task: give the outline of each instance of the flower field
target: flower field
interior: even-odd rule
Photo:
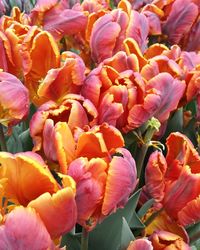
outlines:
[[[0,206],[0,250],[193,250],[200,250],[200,0],[37,0],[0,0]]]

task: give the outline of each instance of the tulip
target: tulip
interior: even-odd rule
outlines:
[[[160,231],[164,231],[175,234],[176,235],[180,237],[184,242],[188,244],[189,242],[189,237],[184,227],[180,225],[163,210],[163,211],[158,212],[156,215],[157,215],[151,223],[146,226],[144,230],[144,234],[151,237],[152,234],[156,231],[156,232]],[[144,221],[148,221],[148,219],[156,213],[155,207],[148,210],[148,211],[144,216],[142,220]]]
[[[38,104],[42,104],[47,101],[51,100],[57,102],[61,102],[63,97],[68,94],[78,94],[80,93],[81,85],[82,85],[85,78],[85,73],[86,69],[85,65],[80,57],[74,53],[67,51],[69,52],[63,52],[61,56],[61,64],[59,68],[55,69],[50,69],[45,77],[40,83],[37,90],[38,100]]]
[[[98,123],[106,122],[116,127],[125,133],[140,126],[153,116],[160,120],[162,123],[167,120],[171,111],[175,110],[185,90],[185,83],[175,79],[168,73],[159,73],[147,82],[143,79],[139,73],[134,71],[139,70],[139,60],[137,60],[136,56],[131,54],[128,56],[123,52],[119,52],[111,58],[107,59],[89,74],[85,81],[84,85],[82,87],[82,95],[86,98],[90,99],[95,105],[98,111]],[[171,93],[177,93],[171,99]]]
[[[4,72],[0,72],[0,123],[1,123],[6,126],[12,126],[18,123],[23,119],[27,117],[29,110],[29,97],[27,88],[14,76],[8,73]]]
[[[3,192],[4,199],[12,202],[14,207],[19,204],[25,206],[33,208],[38,213],[48,232],[51,238],[55,239],[68,232],[74,227],[77,217],[77,210],[75,201],[76,185],[74,181],[70,176],[62,175],[63,183],[59,184],[57,182],[40,156],[33,152],[19,153],[14,155],[4,152],[0,152],[0,159],[1,169],[0,173],[1,183],[1,188]],[[5,211],[6,209],[5,202],[2,204]],[[53,217],[56,220],[52,220]]]
[[[42,194],[46,192],[52,194],[58,191],[59,187],[57,183],[50,172],[47,166],[44,162],[40,156],[35,153],[31,152],[13,154],[5,152],[0,152],[0,160],[1,166],[0,173],[0,177],[5,180],[4,187],[5,197],[10,200],[18,204],[25,206],[32,200],[36,198]],[[32,184],[34,180],[34,187]]]
[[[183,250],[189,250],[191,249],[189,245],[185,243],[181,237],[177,235],[173,234],[169,232],[163,231],[155,231],[151,236],[149,239],[152,243],[153,247],[153,249],[157,250],[161,249],[166,250],[174,249]]]
[[[90,40],[91,54],[94,61],[98,63],[102,62],[103,60],[112,56],[118,52],[124,49],[123,42],[128,37],[135,39],[139,45],[139,46],[143,52],[146,47],[147,41],[147,37],[149,30],[148,22],[146,17],[142,14],[131,9],[131,4],[127,1],[121,1],[118,5],[118,9],[112,11],[98,18],[98,19],[93,25]],[[106,29],[106,34],[109,33],[113,35],[109,37],[104,35]]]
[[[147,250],[152,250],[154,249],[151,242],[147,239],[136,239],[138,240],[131,241],[127,249],[128,250],[136,250],[140,249]]]
[[[184,0],[175,0],[171,7],[171,10],[166,20],[163,25],[163,32],[168,35],[168,39],[170,43],[175,44],[179,44],[184,36],[187,36],[199,13],[198,8],[198,6],[190,0],[182,1]],[[185,6],[187,6],[186,10]]]
[[[87,17],[84,12],[82,12],[79,10],[69,9],[70,7],[70,1],[62,2],[64,1],[59,1],[55,0],[46,2],[46,1],[41,0],[43,1],[38,1],[38,2],[32,10],[29,16],[31,20],[32,25],[44,26],[43,27],[43,29],[48,31],[49,32],[53,35],[55,39],[59,39],[63,37],[65,35],[69,35],[76,34],[83,31],[86,27],[87,21]]]
[[[34,25],[29,31],[25,37],[21,46],[21,53],[23,65],[23,70],[25,81],[25,85],[29,89],[31,98],[33,102],[37,104],[38,95],[37,92],[40,83],[46,75],[48,71],[53,68],[57,68],[59,65],[60,56],[59,55],[59,51],[56,43],[53,38],[49,33],[45,31],[41,31]],[[40,60],[41,56],[45,60]]]
[[[146,183],[145,190],[155,199],[156,205],[159,208],[163,207],[167,213],[169,215],[181,225],[185,226],[194,223],[200,219],[198,211],[199,207],[200,184],[199,179],[200,177],[198,168],[200,161],[200,157],[195,149],[193,145],[187,137],[177,132],[170,135],[167,140],[167,144],[168,152],[166,158],[163,156],[161,152],[154,152],[150,157],[146,169]]]
[[[32,250],[37,249],[50,249],[52,250],[57,249],[52,241],[48,232],[39,216],[34,209],[29,208],[25,208],[21,206],[20,207],[16,207],[13,211],[6,215],[4,224],[0,226],[0,250],[9,249],[28,249]]]
[[[68,169],[68,173],[76,182],[77,186],[76,203],[77,203],[78,217],[77,221],[81,225],[88,231],[90,231],[108,215],[116,211],[117,208],[122,208],[127,203],[129,195],[131,194],[135,187],[137,182],[136,180],[137,176],[135,162],[130,153],[126,149],[118,148],[115,155],[108,161],[106,161],[102,158],[93,158],[89,159],[85,157],[81,157],[71,162]]]
[[[15,16],[11,18],[5,16],[1,23],[0,40],[0,52],[3,59],[0,65],[4,70],[8,72],[13,74],[23,81],[25,85],[29,90],[31,101],[37,104],[39,98],[37,93],[39,85],[43,80],[50,69],[60,67],[60,53],[57,45],[53,37],[47,31],[43,31],[36,26],[30,26],[28,22],[23,15],[19,10],[20,9],[15,8]],[[43,60],[39,60],[42,56]]]
[[[57,156],[63,153],[68,152],[66,162],[61,164],[61,166],[66,167],[67,162],[71,161],[74,157],[74,149],[75,145],[73,137],[73,133],[76,127],[83,128],[87,125],[91,125],[95,124],[95,120],[97,116],[97,112],[95,107],[90,101],[85,99],[79,95],[75,95],[71,94],[66,96],[63,100],[60,105],[59,105],[52,101],[46,103],[42,105],[34,115],[31,120],[30,125],[30,134],[33,139],[34,143],[34,150],[37,151],[43,149],[46,157],[52,161],[56,161],[62,158]],[[51,144],[49,141],[50,136],[52,139]],[[61,142],[65,143],[62,146]]]

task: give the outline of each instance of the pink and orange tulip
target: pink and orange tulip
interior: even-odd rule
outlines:
[[[185,87],[185,83],[175,79],[168,73],[161,73],[154,76],[147,82],[137,71],[139,71],[139,63],[135,54],[126,55],[126,53],[121,51],[111,58],[107,59],[89,74],[82,87],[82,95],[86,98],[91,100],[95,105],[98,111],[98,123],[106,122],[116,127],[122,131],[127,132],[140,126],[153,116],[154,116],[163,122],[169,117],[170,112],[176,109],[179,102],[184,93]],[[172,99],[171,94],[176,92]]]
[[[110,160],[106,160],[102,158],[91,158],[81,157],[70,163],[68,170],[68,174],[73,177],[77,185],[76,199],[78,214],[77,222],[89,231],[91,230],[107,216],[116,211],[117,208],[122,208],[127,202],[129,196],[135,188],[137,183],[137,175],[135,162],[128,150],[121,148],[115,150],[116,155],[110,157]]]
[[[0,123],[6,126],[11,126],[15,125],[27,117],[29,110],[29,96],[27,88],[14,76],[8,73],[4,72],[0,72]]]
[[[149,30],[148,22],[146,16],[131,9],[131,6],[129,2],[125,0],[125,1],[122,0],[119,4],[117,9],[110,12],[106,14],[99,18],[93,25],[90,40],[91,54],[94,61],[98,63],[102,62],[103,60],[112,56],[118,52],[124,49],[123,43],[124,39],[129,37],[135,39],[139,45],[142,51],[146,48],[147,41],[147,37]],[[108,33],[113,35],[104,37]]]
[[[30,125],[30,133],[33,139],[34,143],[34,150],[37,151],[43,149],[45,154],[47,158],[53,161],[57,161],[57,153],[60,152],[59,145],[60,140],[63,142],[65,137],[67,141],[63,143],[66,144],[68,139],[71,141],[71,146],[69,145],[64,146],[64,151],[69,147],[73,148],[74,143],[72,143],[74,140],[72,135],[76,127],[83,128],[87,125],[94,125],[97,115],[97,111],[93,104],[88,100],[79,95],[75,95],[71,94],[66,96],[63,100],[60,105],[59,105],[52,101],[50,101],[42,105],[34,115],[31,120]],[[52,139],[51,143],[49,143],[50,136]],[[70,160],[73,154],[70,154],[69,158]],[[62,140],[61,140],[60,135],[64,136]]]
[[[145,189],[155,200],[155,205],[158,209],[163,207],[168,215],[169,215],[181,225],[185,226],[194,223],[200,219],[198,211],[200,205],[199,201],[200,189],[200,182],[199,180],[200,176],[199,171],[200,157],[193,145],[187,137],[177,132],[170,135],[167,140],[167,144],[168,152],[166,158],[161,154],[163,153],[156,151],[150,157],[146,169],[146,182]]]
[[[152,245],[151,241],[150,241],[147,239],[137,239],[135,240],[130,242],[129,246],[128,246],[127,250],[137,250],[141,249],[146,250],[152,250],[154,249]]]

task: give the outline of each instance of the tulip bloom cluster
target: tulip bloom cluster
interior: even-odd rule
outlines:
[[[84,250],[88,250],[88,234],[95,235],[113,218],[120,219],[122,229],[127,230],[127,236],[119,230],[116,234],[121,236],[108,245],[102,244],[103,249],[151,250],[168,249],[190,250],[190,236],[185,229],[200,221],[200,158],[199,154],[200,142],[199,136],[200,98],[200,0],[123,0],[119,1],[107,0],[39,0],[30,2],[18,1],[18,7],[0,0],[0,149],[0,249],[58,250],[65,246],[70,249],[71,243],[65,241],[71,239],[72,245],[79,246]],[[140,196],[130,208],[131,200],[140,192]],[[94,249],[93,238],[89,243],[89,248]],[[78,235],[82,229],[82,241]],[[134,222],[128,220],[134,215]],[[166,143],[167,154],[163,151]],[[178,115],[180,121],[174,123]],[[138,237],[135,241],[134,232]],[[17,146],[13,148],[14,140]]]

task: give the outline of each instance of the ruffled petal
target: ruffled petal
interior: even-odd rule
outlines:
[[[31,207],[35,209],[39,215],[47,229],[52,238],[56,238],[61,236],[61,235],[70,231],[75,225],[77,217],[77,210],[75,200],[75,195],[74,190],[70,187],[65,187],[64,189],[60,190],[56,193],[51,196],[49,193],[45,193],[40,196],[36,199],[32,201],[28,204],[28,207]]]
[[[14,155],[6,152],[0,152],[0,159],[1,166],[0,177],[5,179],[6,177],[8,185],[5,186],[5,197],[23,205],[27,205],[30,201],[36,198],[40,195],[45,192],[53,193],[57,191],[59,187],[56,181],[51,174],[44,162],[40,156],[32,152],[20,153]]]
[[[197,198],[187,203],[185,207],[180,211],[178,213],[178,220],[181,225],[186,226],[192,224],[194,224],[200,220],[200,216],[199,212],[200,206],[200,196],[197,197]]]
[[[12,212],[7,215],[5,220],[5,224],[0,227],[0,250],[11,249],[15,250],[20,249],[28,249],[32,250],[39,249],[37,250],[48,249],[52,249],[50,250],[56,249],[52,241],[48,232],[38,214],[37,214],[33,208],[16,207]]]
[[[145,181],[146,185],[145,186],[145,190],[150,194],[152,198],[154,198],[157,203],[161,202],[163,200],[165,193],[165,176],[167,169],[167,164],[165,158],[161,152],[157,151],[156,151],[150,155],[146,168],[145,175]]]
[[[137,183],[136,181],[137,177],[137,174],[135,162],[128,150],[124,149],[120,148],[122,149],[117,149],[116,153],[120,153],[120,156],[114,156],[109,164],[108,174],[106,183],[106,187],[104,197],[102,208],[102,213],[103,215],[107,215],[112,212],[117,210],[115,209],[122,207],[126,204],[131,193],[134,189]]]

